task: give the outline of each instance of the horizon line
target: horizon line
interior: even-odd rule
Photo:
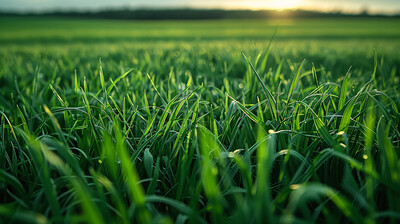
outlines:
[[[33,8],[29,9],[2,9],[0,6],[0,13],[7,14],[36,14],[59,13],[92,13],[105,11],[122,10],[133,10],[131,11],[140,10],[155,10],[153,11],[162,10],[207,10],[236,11],[255,11],[253,12],[262,11],[284,12],[297,11],[311,12],[322,13],[339,13],[349,15],[357,15],[361,14],[374,15],[389,15],[393,16],[400,15],[400,10],[394,11],[381,10],[377,11],[372,10],[367,7],[362,8],[353,10],[349,10],[337,8],[329,9],[322,9],[302,7],[297,7],[281,9],[270,8],[264,7],[265,8],[237,7],[209,7],[187,6],[163,6],[159,7],[147,6],[113,6],[109,7],[89,8],[83,8],[81,9],[73,7],[66,8],[62,8],[36,9]]]

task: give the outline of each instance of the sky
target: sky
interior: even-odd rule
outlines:
[[[179,7],[202,8],[244,9],[250,9],[254,10],[261,9],[302,9],[327,11],[359,12],[367,9],[371,13],[381,13],[394,14],[400,13],[400,0],[145,0],[147,1],[139,0],[0,0],[0,11],[19,11],[28,12],[33,11],[35,12],[57,10],[94,10],[114,8],[123,8],[127,7],[134,8],[175,8]]]

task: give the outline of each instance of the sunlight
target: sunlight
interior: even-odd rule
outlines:
[[[249,1],[247,4],[247,6],[253,9],[271,9],[282,10],[286,9],[297,8],[300,4],[301,0],[271,0],[269,1]]]
[[[275,0],[271,2],[271,8],[280,9],[284,9],[295,8],[299,6],[299,0]]]

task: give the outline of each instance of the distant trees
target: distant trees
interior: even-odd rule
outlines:
[[[119,9],[95,11],[60,11],[37,13],[20,13],[0,12],[0,15],[18,15],[41,16],[72,17],[81,18],[104,19],[140,20],[194,20],[217,19],[242,19],[277,18],[291,17],[302,18],[345,17],[400,17],[400,15],[389,16],[387,15],[370,15],[362,12],[359,14],[347,14],[338,11],[334,12],[320,12],[316,11],[294,10],[279,11],[273,10],[234,10],[212,9],[189,9],[181,8],[179,9]]]

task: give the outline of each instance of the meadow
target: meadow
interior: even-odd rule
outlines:
[[[0,223],[396,223],[400,221],[400,91],[400,20],[392,18],[347,18],[259,20],[177,21],[132,21],[0,16]]]

